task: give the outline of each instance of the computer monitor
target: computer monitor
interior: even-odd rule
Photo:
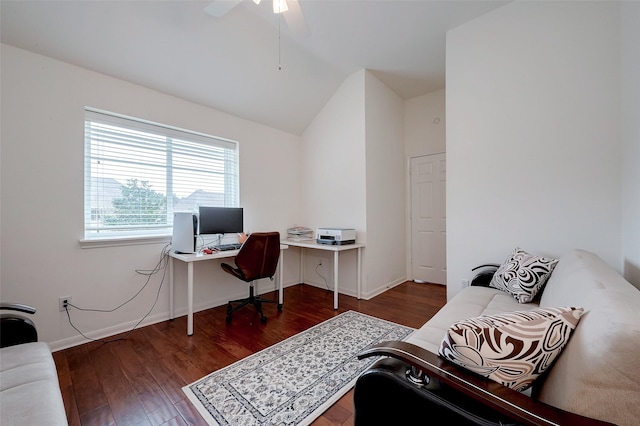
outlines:
[[[213,207],[199,206],[199,234],[203,235],[210,234],[242,233],[244,231],[243,222],[243,208],[239,207]]]

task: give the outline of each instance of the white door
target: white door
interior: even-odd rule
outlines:
[[[446,192],[446,158],[445,153],[411,158],[410,164],[411,214],[411,251],[412,273],[415,281],[442,284],[446,284]]]

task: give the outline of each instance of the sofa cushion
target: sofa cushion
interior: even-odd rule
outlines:
[[[60,391],[56,367],[49,348],[45,342],[36,342],[0,348],[0,425],[67,425],[65,409]]]
[[[486,315],[456,322],[449,328],[439,348],[439,355],[450,361],[474,372],[518,391],[523,391],[530,387],[533,382],[551,366],[569,340],[571,333],[577,325],[583,312],[583,308],[548,308],[512,312],[494,315]]]
[[[466,288],[455,295],[426,323],[408,337],[406,341],[420,346],[433,353],[438,355],[438,350],[444,336],[448,329],[454,322],[468,318],[483,315],[488,315],[519,310],[535,309],[539,306],[533,303],[527,304],[520,304],[510,295],[502,291],[493,288],[472,286]]]
[[[516,300],[521,303],[528,303],[532,301],[543,286],[544,286],[559,260],[530,254],[519,248],[515,248],[512,253],[498,269],[493,276],[490,282],[489,286],[506,292],[513,295]]]

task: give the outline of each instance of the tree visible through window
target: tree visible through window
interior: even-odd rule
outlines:
[[[138,235],[171,234],[174,212],[197,212],[199,205],[238,207],[238,169],[237,146],[235,142],[86,108],[85,117],[85,239]]]
[[[113,214],[105,217],[105,223],[108,225],[144,225],[149,223],[156,224],[167,224],[167,207],[166,196],[152,189],[148,181],[138,181],[138,179],[127,179],[127,185],[121,187],[123,197],[112,199],[112,205],[114,210]]]

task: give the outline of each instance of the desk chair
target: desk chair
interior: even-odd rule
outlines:
[[[277,306],[278,311],[282,311],[282,305],[276,301],[264,299],[254,295],[254,286],[253,281],[262,278],[269,278],[272,280],[277,268],[280,252],[280,234],[277,232],[265,232],[261,233],[251,233],[234,259],[237,268],[223,262],[221,266],[223,270],[239,279],[249,283],[249,297],[244,299],[230,301],[227,306],[227,314],[226,319],[227,323],[231,322],[233,312],[249,304],[254,305],[261,316],[261,322],[265,323],[267,319],[262,312],[262,303],[278,303]],[[231,305],[235,303],[240,303],[235,308]]]

